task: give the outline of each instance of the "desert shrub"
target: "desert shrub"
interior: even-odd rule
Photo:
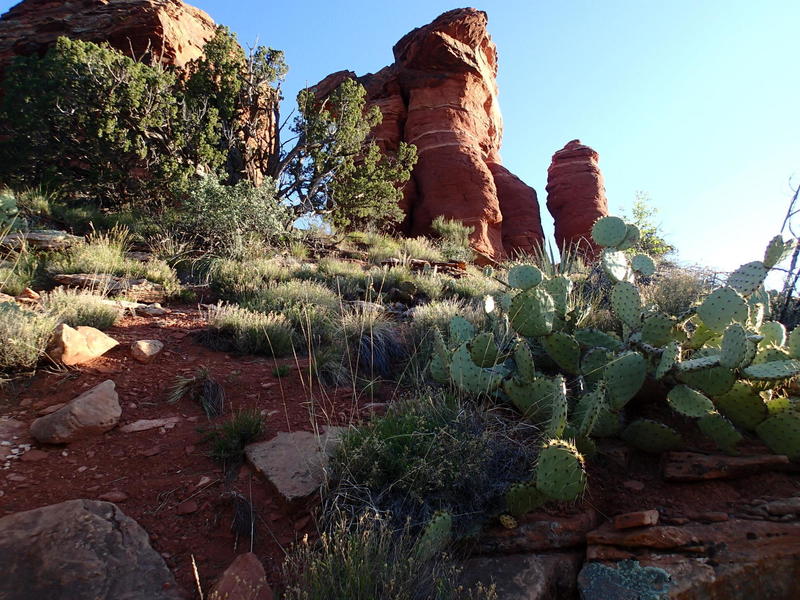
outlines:
[[[525,445],[509,439],[509,426],[478,408],[441,393],[427,393],[417,399],[396,403],[387,414],[347,433],[332,463],[334,501],[357,513],[368,505],[391,514],[396,523],[401,524],[408,518],[414,523],[424,523],[438,510],[448,510],[453,516],[454,531],[462,535],[474,530],[487,515],[496,514],[504,508],[506,490],[514,483],[529,477],[533,466],[531,451]]]
[[[402,266],[395,267],[375,267],[369,271],[372,281],[372,290],[384,294],[395,288],[404,289],[406,285],[411,285],[415,296],[421,295],[430,300],[438,299],[442,294],[445,286],[443,277],[435,273],[426,274],[418,272],[412,272],[408,267]]]
[[[274,259],[264,258],[244,261],[224,258],[213,260],[208,270],[208,278],[211,288],[215,291],[224,299],[232,301],[248,297],[275,282],[282,282],[287,281],[293,276],[293,269]]]
[[[338,310],[342,302],[335,292],[320,283],[300,280],[290,280],[282,283],[274,283],[257,291],[246,303],[248,307],[265,312],[274,311],[281,311],[293,308],[311,305],[332,311]]]
[[[351,300],[361,298],[366,295],[371,283],[371,277],[360,264],[352,262],[328,258],[320,260],[315,270],[307,270],[302,277],[322,283],[345,299]]]
[[[437,328],[446,338],[450,321],[454,316],[461,316],[475,325],[478,330],[482,328],[485,318],[485,312],[476,305],[457,299],[447,299],[419,305],[413,308],[412,312],[411,329],[413,343],[420,353],[427,357],[428,342],[431,338],[433,329]]]
[[[221,384],[213,377],[208,369],[204,367],[198,367],[192,375],[177,375],[168,391],[167,402],[173,404],[185,398],[195,402],[201,406],[208,418],[221,416],[224,410],[225,402],[225,391]]]
[[[120,317],[120,312],[118,308],[105,302],[103,296],[94,293],[58,288],[43,295],[42,300],[43,307],[60,321],[65,323],[71,327],[88,326],[103,330],[113,326]]]
[[[679,315],[701,299],[706,294],[712,290],[714,286],[711,280],[711,274],[699,269],[684,268],[662,264],[650,284],[641,287],[643,302],[657,306],[659,310],[674,316]]]
[[[473,232],[474,228],[463,224],[459,221],[446,219],[443,215],[435,218],[431,224],[431,228],[439,238],[439,242],[442,254],[448,260],[471,261],[474,255],[471,249],[470,242],[470,236]]]
[[[12,302],[1,302],[0,307],[0,370],[13,370],[33,368],[44,354],[49,341],[57,322],[56,318],[48,314],[25,309]]]
[[[291,355],[293,347],[293,332],[290,322],[281,314],[251,311],[235,305],[217,305],[209,310],[207,317],[209,324],[209,328],[205,335],[205,342],[215,348],[234,351],[246,354],[260,354],[277,357]]]
[[[284,565],[284,580],[288,582],[282,597],[288,600],[371,600],[379,598],[397,600],[496,600],[495,590],[481,587],[467,591],[457,584],[459,571],[440,557],[429,558],[417,550],[416,539],[406,524],[398,530],[374,513],[365,514],[353,522],[344,515],[338,515],[316,543],[310,543],[307,538],[288,555]]]
[[[226,252],[241,248],[250,236],[254,236],[266,243],[275,244],[285,241],[293,219],[287,208],[276,200],[273,183],[269,180],[257,187],[245,180],[231,186],[223,185],[215,175],[209,175],[191,184],[180,211],[174,213],[174,228],[186,236],[195,238],[197,245],[207,251]]]
[[[489,277],[484,276],[477,268],[469,267],[467,276],[457,279],[447,277],[443,294],[447,297],[467,299],[466,300],[478,299],[498,292],[502,286],[499,282]]]
[[[340,320],[341,338],[346,341],[347,354],[346,358],[352,371],[357,371],[364,376],[375,377],[389,377],[395,364],[405,356],[405,348],[402,339],[395,324],[389,321],[382,310],[366,306],[362,308],[354,308],[343,313]]]
[[[310,250],[308,246],[304,242],[300,241],[295,241],[290,243],[288,247],[290,255],[295,258],[299,260],[305,260],[309,258],[310,254]]]
[[[414,238],[405,238],[400,241],[401,248],[404,255],[409,258],[439,262],[445,260],[443,253],[429,238],[420,237]]]

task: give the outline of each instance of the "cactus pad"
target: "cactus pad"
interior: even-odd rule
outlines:
[[[795,327],[789,335],[787,342],[787,347],[789,355],[792,359],[800,359],[800,327]]]
[[[703,356],[680,362],[677,366],[677,372],[686,373],[704,370],[720,365],[720,355],[714,355]]]
[[[627,224],[627,231],[625,237],[621,243],[617,244],[616,248],[622,251],[627,250],[635,246],[641,240],[641,233],[638,227],[633,224]]]
[[[747,302],[737,291],[730,287],[721,287],[711,292],[697,309],[697,314],[708,328],[718,333],[723,332],[732,322],[746,323],[749,315]]]
[[[602,381],[596,384],[592,391],[584,395],[579,399],[575,409],[575,413],[576,435],[585,437],[591,435],[592,431],[600,416],[606,406],[605,398],[606,394],[605,383]]]
[[[602,347],[590,349],[583,358],[581,364],[581,373],[589,384],[593,384],[601,380],[604,376],[605,367],[610,361],[614,359],[614,354]]]
[[[507,492],[506,497],[507,509],[514,517],[519,517],[540,507],[550,499],[545,494],[537,489],[535,483],[531,482],[514,484]]]
[[[559,438],[562,436],[567,425],[568,408],[568,404],[564,379],[560,376],[555,376],[554,381],[553,388],[555,392],[550,407],[550,416],[548,425],[545,433],[546,437]]]
[[[642,308],[640,295],[637,287],[629,282],[622,281],[615,284],[612,290],[611,297],[612,312],[625,324],[633,330],[637,330],[641,325],[641,316]]]
[[[742,370],[744,375],[748,379],[759,381],[771,381],[789,379],[800,374],[800,360],[792,359],[788,360],[773,361],[760,364],[754,364]]]
[[[773,268],[789,255],[794,249],[795,244],[794,240],[784,241],[781,235],[777,235],[769,243],[766,249],[763,264],[769,269]]]
[[[800,459],[800,413],[789,410],[770,417],[761,423],[756,429],[757,434],[772,451],[778,454],[784,454],[793,460]]]
[[[758,343],[761,348],[771,345],[782,346],[786,343],[786,329],[782,323],[775,321],[764,321],[759,328],[759,332],[763,339]]]
[[[655,372],[656,379],[661,379],[680,361],[681,347],[678,342],[671,342],[664,347],[664,348]]]
[[[500,354],[495,341],[494,334],[490,332],[486,332],[478,335],[469,343],[470,353],[473,362],[480,367],[492,367],[498,363],[500,358]]]
[[[760,288],[767,276],[769,269],[760,261],[754,261],[743,265],[730,274],[725,284],[734,289],[744,296],[748,296],[754,293]]]
[[[544,289],[534,288],[518,294],[512,299],[509,315],[511,325],[516,332],[525,337],[533,337],[547,335],[552,331],[555,314],[555,305],[552,297]]]
[[[554,400],[560,393],[554,380],[547,377],[540,377],[530,381],[525,381],[515,377],[503,382],[503,390],[508,396],[512,403],[526,419],[534,423],[539,423],[551,416],[551,408]]]
[[[630,281],[632,278],[632,271],[627,257],[624,252],[606,249],[602,252],[600,261],[603,269],[609,278],[616,282],[623,281]]]
[[[712,397],[718,396],[727,393],[733,386],[736,380],[736,374],[734,370],[719,366],[715,366],[710,368],[685,372],[681,371],[677,372],[677,379],[695,389],[699,390],[705,394]]]
[[[539,285],[543,279],[543,272],[535,266],[526,264],[518,264],[509,269],[508,274],[508,284],[512,287],[525,291]]]
[[[622,433],[623,440],[644,451],[654,453],[659,453],[680,448],[683,444],[683,440],[679,433],[670,427],[662,423],[647,419],[639,419],[629,424]]]
[[[623,242],[628,233],[628,227],[622,219],[612,216],[607,216],[599,219],[595,222],[592,228],[591,235],[595,243],[601,246],[608,247],[615,247]]]
[[[416,543],[415,550],[423,557],[429,559],[444,551],[451,539],[452,531],[452,517],[449,512],[439,511],[433,515],[431,519],[425,527]]]
[[[748,430],[753,430],[770,415],[767,406],[757,391],[751,386],[743,382],[737,381],[729,392],[714,398],[714,402],[718,410],[736,425]]]
[[[580,373],[580,365],[581,352],[579,343],[570,335],[560,331],[556,331],[540,340],[543,347],[552,360],[564,371],[575,376]]]
[[[544,446],[539,455],[536,473],[536,488],[550,498],[562,501],[574,501],[583,493],[586,483],[586,474],[584,468],[584,459],[573,445],[562,440],[552,440]]]
[[[514,360],[517,370],[517,375],[522,379],[528,381],[535,380],[536,374],[533,356],[528,345],[524,340],[519,340],[514,351]]]
[[[738,323],[734,323],[726,329],[722,341],[720,357],[720,365],[731,369],[740,367],[746,359],[748,354],[747,333],[743,326]]]
[[[569,296],[573,287],[572,281],[566,276],[560,275],[546,280],[542,283],[542,287],[550,294],[554,301],[556,313],[562,317],[566,315],[569,303]]]
[[[447,383],[450,379],[449,363],[445,363],[438,353],[434,353],[431,358],[429,365],[429,371],[433,380],[442,384]]]
[[[674,339],[674,329],[677,321],[663,313],[655,313],[645,318],[642,327],[642,341],[647,344],[658,347],[664,346]]]
[[[472,394],[490,393],[499,387],[506,372],[505,368],[497,367],[490,369],[482,368],[475,364],[471,358],[467,343],[463,343],[455,352],[450,362],[450,377],[454,384],[462,390]]]
[[[736,446],[743,438],[730,421],[716,411],[712,411],[698,420],[698,426],[702,433],[713,440],[719,448],[728,453],[736,453]]]
[[[462,317],[457,315],[452,318],[449,323],[449,334],[451,347],[455,347],[471,340],[475,335],[474,325]]]
[[[483,305],[485,315],[491,315],[495,312],[496,306],[496,302],[493,296],[489,295],[485,295]]]
[[[677,385],[668,392],[667,400],[672,409],[685,416],[695,418],[699,418],[714,410],[714,404],[705,396],[701,393],[685,385]]]
[[[633,270],[646,277],[652,276],[656,270],[656,266],[652,258],[645,254],[637,254],[632,258],[631,263]]]
[[[577,329],[573,334],[576,340],[583,346],[590,348],[601,347],[609,350],[616,351],[620,350],[623,346],[621,340],[613,335],[594,328],[587,328],[583,329]]]
[[[619,355],[607,364],[604,370],[604,376],[607,386],[607,399],[611,410],[620,410],[639,390],[643,385],[647,372],[647,363],[643,356],[636,352],[629,352]]]

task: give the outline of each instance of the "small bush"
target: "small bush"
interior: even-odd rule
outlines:
[[[42,296],[43,307],[60,321],[65,323],[71,327],[86,326],[102,329],[108,329],[116,323],[120,316],[120,311],[116,307],[105,302],[101,295],[68,289],[58,288]]]
[[[274,368],[272,372],[273,376],[278,378],[282,378],[290,374],[292,368],[288,365],[279,365]]]
[[[272,283],[288,281],[293,276],[293,269],[274,259],[262,258],[252,260],[216,259],[211,263],[208,273],[208,278],[211,288],[219,294],[221,298],[231,301],[237,301],[252,295]]]
[[[57,320],[52,315],[27,310],[12,302],[1,302],[0,307],[0,370],[8,371],[33,368],[44,354],[48,343],[57,324]]]
[[[501,284],[492,278],[484,276],[479,270],[473,267],[468,269],[468,275],[459,279],[449,278],[446,281],[444,295],[448,297],[467,299],[465,300],[479,299],[497,292],[501,289]]]
[[[406,600],[496,600],[497,596],[493,589],[479,587],[473,590],[465,590],[457,585],[458,570],[438,557],[426,560],[422,553],[417,550],[416,542],[407,525],[397,531],[381,518],[372,513],[363,515],[352,524],[345,516],[339,516],[316,544],[310,544],[306,539],[288,555],[284,567],[284,578],[288,583],[282,597],[288,600],[373,600],[377,599]]]
[[[233,305],[219,305],[210,309],[208,315],[209,329],[205,336],[206,343],[212,347],[222,350],[239,352],[245,354],[260,354],[277,357],[283,357],[291,354],[293,349],[293,331],[289,322],[282,314],[255,312]]]
[[[206,433],[206,440],[212,444],[208,455],[213,459],[228,465],[241,463],[243,459],[245,447],[256,440],[263,433],[263,417],[257,409],[239,411],[228,421],[212,429]]]
[[[470,227],[465,225],[459,221],[446,219],[445,217],[439,216],[432,221],[431,228],[438,236],[442,254],[448,260],[471,261],[474,255],[470,243],[470,235],[474,232],[474,227]]]
[[[461,316],[474,324],[477,329],[481,328],[485,320],[485,314],[483,310],[462,300],[448,299],[446,300],[436,301],[416,306],[411,313],[412,317],[411,325],[412,339],[419,353],[427,356],[428,348],[434,328],[438,328],[446,338],[450,320],[456,316]]]
[[[0,292],[15,296],[21,294],[24,290],[32,285],[39,275],[41,268],[41,263],[35,254],[25,251],[17,253],[11,253],[6,256],[5,259],[0,261]]]
[[[443,253],[430,239],[423,237],[418,237],[414,238],[407,238],[400,241],[402,251],[408,258],[424,260],[435,262],[440,262],[445,260]]]
[[[225,403],[225,394],[224,389],[211,375],[205,367],[199,367],[192,376],[177,376],[174,381],[169,391],[167,402],[173,404],[184,398],[187,398],[199,404],[209,418],[216,417],[222,415]]]
[[[670,315],[677,316],[689,308],[712,290],[714,286],[711,280],[713,275],[705,272],[701,269],[691,269],[674,266],[670,267],[662,263],[658,272],[650,284],[640,287],[644,303],[656,305],[660,310]]]
[[[395,364],[405,356],[405,347],[396,327],[386,319],[383,310],[364,308],[347,311],[341,316],[341,338],[346,341],[347,354],[346,359],[349,364],[351,372],[359,371],[363,376],[374,377],[389,377]]]

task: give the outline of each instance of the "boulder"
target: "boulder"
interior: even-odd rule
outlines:
[[[567,515],[553,515],[543,512],[531,512],[519,518],[516,527],[512,528],[497,526],[487,528],[479,538],[475,550],[479,554],[504,555],[514,553],[537,553],[554,550],[561,551],[584,546],[587,533],[596,528],[599,522],[599,516],[594,509],[588,508],[582,511]]]
[[[248,552],[237,556],[231,564],[225,571],[209,593],[208,600],[272,600],[274,596],[266,579],[266,575],[262,564],[254,553]]]
[[[0,597],[4,600],[30,600],[34,599],[61,600],[93,599],[107,600],[176,600],[180,598],[174,578],[161,557],[150,545],[147,533],[132,519],[128,517],[115,505],[107,502],[79,499],[10,515],[0,519],[0,562],[3,566],[3,575],[0,579]]]
[[[163,350],[164,346],[163,342],[156,340],[140,340],[131,344],[131,355],[138,361],[144,363],[148,363],[151,361]]]
[[[108,379],[80,395],[55,412],[36,419],[31,425],[30,430],[32,436],[41,443],[58,444],[67,443],[99,434],[114,428],[119,421],[122,412],[115,389],[115,383]]]
[[[555,225],[555,238],[558,249],[572,247],[585,256],[594,256],[600,249],[592,242],[590,234],[593,223],[600,217],[607,216],[608,210],[603,177],[598,164],[599,155],[596,151],[577,140],[572,140],[553,155],[551,164],[548,170],[547,197],[547,208],[553,217]]]
[[[36,231],[10,233],[0,238],[0,246],[16,250],[25,247],[37,250],[52,250],[56,251],[63,250],[83,241],[83,238],[69,234],[63,231],[49,230],[34,230]],[[0,47],[4,42],[2,33],[3,29],[4,17],[0,17]],[[0,50],[0,61],[2,61],[2,50]],[[0,72],[2,69],[2,62],[0,62]]]
[[[666,452],[662,458],[662,473],[665,480],[672,481],[699,481],[713,479],[729,479],[742,477],[771,470],[786,470],[791,465],[787,456],[771,454],[744,456],[738,456],[703,454],[691,452]]]
[[[519,251],[531,251],[543,242],[536,192],[502,167],[499,151],[504,128],[498,101],[497,72],[497,50],[488,33],[486,13],[472,8],[449,10],[429,24],[409,32],[393,48],[395,62],[376,73],[358,77],[352,72],[342,71],[329,75],[316,86],[317,95],[324,98],[346,78],[355,78],[366,88],[368,104],[380,107],[384,119],[371,133],[384,151],[395,151],[402,141],[417,146],[419,160],[405,189],[401,207],[406,212],[405,233],[415,236],[430,233],[431,220],[441,215],[473,227],[472,245],[487,260],[497,260]]]
[[[244,449],[247,460],[270,482],[286,503],[294,503],[303,501],[318,491],[325,479],[325,470],[332,455],[338,446],[344,427],[328,427],[319,435],[310,432],[300,431],[288,433],[282,432],[269,441],[250,444]]]
[[[51,358],[67,366],[72,366],[84,363],[103,355],[109,350],[117,346],[118,342],[98,329],[85,326],[79,326],[75,329],[63,323],[58,325],[49,346],[48,353]]]
[[[464,563],[460,583],[466,590],[480,583],[486,586],[495,584],[498,600],[548,600],[574,598],[577,590],[576,578],[581,567],[582,557],[580,552],[551,554],[517,554],[506,556],[472,558]]]

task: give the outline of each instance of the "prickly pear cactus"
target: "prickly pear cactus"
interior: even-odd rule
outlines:
[[[543,272],[535,266],[526,264],[519,264],[508,270],[508,284],[512,287],[525,291],[535,287],[541,283],[543,279]]]
[[[452,515],[447,512],[441,511],[434,514],[417,541],[415,549],[423,558],[429,559],[442,552],[447,546],[451,539],[452,533]]]
[[[630,423],[622,433],[622,438],[632,445],[647,452],[655,453],[659,453],[680,448],[683,444],[683,440],[678,432],[663,423],[647,419],[640,419]]]
[[[696,418],[704,417],[708,413],[714,410],[714,405],[711,400],[699,392],[685,385],[678,385],[670,390],[666,399],[673,410],[685,416]]]
[[[586,483],[586,476],[583,456],[578,451],[574,445],[562,440],[551,440],[544,446],[539,454],[535,477],[537,489],[551,499],[563,501],[570,501],[575,500],[583,493]]]
[[[645,254],[636,254],[631,260],[631,265],[634,271],[646,277],[652,276],[656,270],[656,266],[652,258]]]
[[[547,335],[552,331],[555,317],[555,304],[551,295],[544,290],[538,288],[534,288],[518,294],[513,298],[509,312],[510,323],[515,331],[519,334],[526,337],[533,337]]]
[[[22,220],[19,215],[19,212],[14,195],[7,191],[0,191],[0,232],[6,229],[12,228],[17,229],[22,225]]]
[[[542,338],[541,343],[543,347],[552,360],[565,372],[574,375],[580,374],[580,365],[581,351],[580,346],[576,339],[570,335],[560,331],[556,331],[549,335]]]
[[[628,227],[622,219],[612,216],[607,216],[599,219],[594,223],[591,233],[593,239],[598,245],[606,247],[616,247],[624,241],[628,233]]]
[[[784,241],[781,235],[777,235],[769,243],[766,250],[763,262],[766,267],[770,269],[774,267],[790,255],[794,249],[795,245],[795,240]]]
[[[697,313],[705,325],[714,332],[721,333],[733,322],[746,323],[749,315],[748,303],[733,287],[722,287],[711,292],[697,309]]]
[[[517,483],[510,488],[506,495],[506,500],[508,511],[517,518],[540,507],[546,503],[550,498],[540,491],[533,482]]]
[[[756,433],[773,452],[786,455],[793,460],[800,459],[800,413],[788,410],[765,419],[756,429]]]

